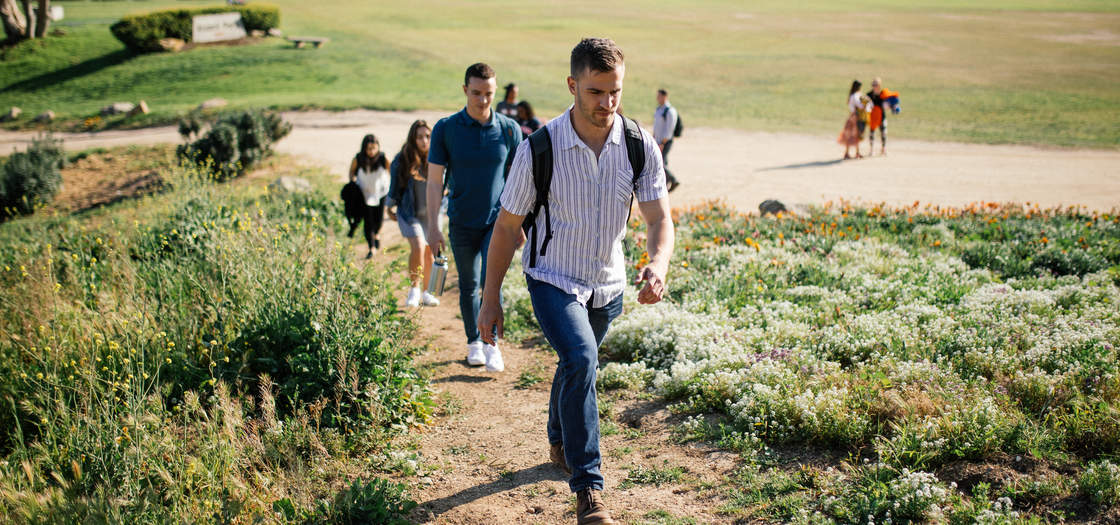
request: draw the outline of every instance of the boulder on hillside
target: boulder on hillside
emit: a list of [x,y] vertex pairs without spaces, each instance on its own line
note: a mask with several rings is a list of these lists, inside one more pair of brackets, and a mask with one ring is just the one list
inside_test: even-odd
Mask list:
[[100,110],[100,114],[103,116],[108,116],[120,114],[126,114],[132,111],[136,108],[136,104],[129,102],[117,102],[105,107]]
[[149,113],[149,108],[145,101],[141,100],[128,114],[129,117],[133,117],[137,115]]
[[175,38],[162,38],[158,43],[161,49],[166,52],[179,52],[186,46],[186,42],[184,40]]
[[56,116],[55,112],[48,110],[36,116],[32,121],[37,123],[42,122],[48,123],[53,121]]
[[22,109],[18,107],[12,106],[6,114],[0,117],[0,121],[4,122],[11,121],[18,119],[22,113]]
[[267,33],[265,31],[257,29],[252,29],[254,30],[250,31],[250,36],[254,38],[261,38],[265,37]]
[[779,213],[786,213],[788,211],[785,205],[779,201],[771,199],[766,199],[759,206],[760,217],[769,214],[777,215]]
[[267,32],[269,36],[274,37],[281,37],[283,34],[282,30],[278,28],[270,28]]
[[219,108],[228,105],[228,101],[222,98],[213,98],[203,102],[198,106],[198,110],[206,110]]
[[270,183],[268,187],[269,192],[273,194],[300,193],[307,193],[312,191],[312,187],[308,180],[302,178],[289,176],[283,176]]

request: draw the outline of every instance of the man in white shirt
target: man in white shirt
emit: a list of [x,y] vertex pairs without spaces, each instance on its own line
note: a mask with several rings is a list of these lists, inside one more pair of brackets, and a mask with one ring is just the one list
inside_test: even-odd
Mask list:
[[[660,301],[665,291],[665,280],[674,242],[674,232],[664,180],[662,160],[651,135],[639,130],[644,169],[634,178],[623,119],[616,112],[620,104],[625,70],[623,54],[610,39],[584,39],[572,51],[568,85],[575,104],[545,126],[551,139],[552,177],[548,195],[547,213],[537,213],[535,228],[556,232],[546,251],[534,235],[525,250],[523,264],[534,311],[544,334],[560,358],[552,387],[547,431],[552,462],[570,474],[569,487],[577,496],[577,524],[614,524],[601,499],[604,480],[600,472],[598,409],[595,388],[599,348],[611,321],[621,313],[626,274],[621,243],[634,195],[647,225],[647,250],[651,262],[638,272],[636,284],[645,283],[637,298],[640,304],[652,304]],[[521,233],[524,217],[534,210],[537,195],[533,174],[534,155],[530,140],[519,144],[501,200],[501,209],[491,240],[479,325],[483,339],[489,343],[502,336],[503,313],[498,294]],[[537,258],[529,255],[536,248]]]
[[668,191],[671,192],[679,186],[679,182],[667,167],[667,155],[672,145],[678,118],[678,111],[670,105],[668,91],[660,88],[657,93],[658,108],[655,110],[653,135],[660,149],[667,179]]

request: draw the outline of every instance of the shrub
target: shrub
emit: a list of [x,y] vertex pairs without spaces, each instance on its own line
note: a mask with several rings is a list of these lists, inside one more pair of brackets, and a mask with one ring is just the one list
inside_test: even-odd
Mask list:
[[260,30],[265,31],[279,26],[279,8],[270,5],[254,4],[243,6],[228,6],[190,9],[171,9],[142,14],[125,16],[109,28],[113,35],[130,49],[137,52],[149,52],[162,50],[158,40],[166,38],[176,38],[190,43],[192,36],[192,17],[199,15],[232,12],[240,12],[246,31]]
[[1080,479],[1080,488],[1090,500],[1099,505],[1111,505],[1120,504],[1120,466],[1106,460],[1094,464],[1085,469]]
[[67,162],[62,148],[62,141],[47,136],[35,139],[25,152],[17,152],[10,156],[0,169],[0,218],[18,214],[30,214],[39,206],[50,202],[61,186],[62,182],[60,170]]
[[350,486],[338,493],[332,501],[320,501],[314,512],[300,511],[288,497],[273,503],[273,510],[291,522],[303,522],[307,525],[346,524],[358,524],[373,523],[389,525],[403,525],[409,523],[406,518],[408,514],[417,504],[405,496],[405,486],[380,479],[375,479],[367,484],[363,484],[361,479],[356,479]]
[[284,122],[278,114],[263,110],[248,110],[229,114],[221,118],[200,138],[193,143],[182,145],[177,148],[177,155],[181,162],[193,163],[205,169],[220,181],[240,175],[270,154],[272,143],[286,136],[291,131],[291,124]]

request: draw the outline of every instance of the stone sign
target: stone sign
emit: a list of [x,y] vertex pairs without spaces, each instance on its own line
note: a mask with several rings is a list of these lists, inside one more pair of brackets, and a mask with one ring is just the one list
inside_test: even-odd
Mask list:
[[203,43],[241,39],[247,36],[240,12],[193,16],[193,24],[192,43]]

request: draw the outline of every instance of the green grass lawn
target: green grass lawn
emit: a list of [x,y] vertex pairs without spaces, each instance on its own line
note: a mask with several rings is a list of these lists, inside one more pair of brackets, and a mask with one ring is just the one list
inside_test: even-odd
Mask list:
[[276,38],[251,46],[202,48],[179,54],[128,55],[106,27],[125,13],[168,6],[205,5],[200,2],[66,2],[67,19],[58,24],[67,34],[0,52],[0,108],[18,104],[28,117],[50,108],[72,123],[113,101],[146,99],[156,113],[138,124],[166,120],[210,97],[224,97],[239,106],[411,109],[424,108],[453,110],[461,105],[460,78],[465,65],[481,60],[496,66],[500,83],[515,81],[544,118],[561,111],[571,98],[564,85],[568,53],[580,36],[612,36],[628,55],[626,111],[648,122],[658,86],[669,89],[688,126],[721,126],[751,130],[838,134],[845,111],[845,94],[851,80],[883,76],[887,87],[902,92],[904,113],[891,121],[894,137],[997,143],[1018,143],[1115,148],[1120,139],[1120,4],[1097,0],[1003,0],[976,7],[974,2],[863,0],[838,4],[820,1],[789,3],[771,0],[755,3],[628,0],[609,6],[590,2],[541,3],[457,2],[430,0],[390,5],[349,0],[322,3],[279,0],[285,34],[331,37],[326,48],[298,50]]

